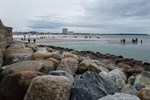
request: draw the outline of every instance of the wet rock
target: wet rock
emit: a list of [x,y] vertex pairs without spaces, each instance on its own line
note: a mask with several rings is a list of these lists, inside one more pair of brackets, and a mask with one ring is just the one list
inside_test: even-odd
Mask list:
[[135,80],[134,85],[138,83],[142,84],[146,86],[146,85],[150,85],[150,72],[148,71],[143,71],[141,74],[137,75]]
[[45,76],[39,76],[33,79],[24,98],[24,100],[69,100],[70,98],[70,93],[71,83],[68,78],[61,76],[56,76],[49,75]]
[[39,72],[33,71],[23,71],[25,72],[21,72],[16,74],[12,74],[8,75],[1,80],[0,85],[0,93],[3,97],[5,99],[0,99],[3,100],[23,100],[23,98],[31,82],[31,81],[34,77],[44,75],[44,74]]
[[140,100],[137,96],[129,94],[120,93],[116,93],[113,95],[108,95],[102,98],[98,99],[99,100]]
[[120,68],[127,70],[127,69],[131,69],[133,68],[129,65],[124,63],[119,63],[116,65]]
[[98,62],[100,61],[94,60],[83,60],[79,65],[77,71],[78,74],[82,74],[87,71],[90,71],[98,73],[102,71],[104,71],[108,72],[108,68],[107,70],[106,65],[103,65],[105,64]]
[[8,74],[12,74],[17,73],[23,71],[39,71],[47,73],[50,71],[54,70],[54,67],[53,62],[49,61],[22,61],[24,62],[19,62],[9,65],[3,67],[3,71],[0,73],[0,77],[1,75],[2,77],[8,75]]
[[49,75],[62,76],[67,77],[73,84],[74,79],[72,75],[65,71],[61,70],[57,70],[55,71],[51,71],[50,70]]
[[138,92],[137,96],[142,100],[150,100],[150,87],[146,87],[142,89]]
[[38,46],[35,44],[26,44],[25,46],[29,48],[31,48],[35,53],[38,49]]
[[62,60],[60,64],[59,63],[57,70],[62,70],[66,71],[70,74],[74,76],[77,69],[78,63],[79,63],[77,59],[73,58],[66,58],[62,59]]
[[150,71],[150,63],[144,63],[144,68],[146,71]]
[[97,100],[97,99],[105,96],[109,94],[114,94],[115,92],[119,92],[118,91],[113,84],[111,84],[104,79],[102,77],[95,73],[88,71],[86,72],[82,75],[81,79],[75,78],[74,82],[72,86],[71,93],[71,100]]

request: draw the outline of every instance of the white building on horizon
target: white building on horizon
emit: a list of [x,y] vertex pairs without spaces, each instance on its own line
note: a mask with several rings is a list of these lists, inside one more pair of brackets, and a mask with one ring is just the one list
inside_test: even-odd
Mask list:
[[63,34],[67,34],[68,33],[68,29],[67,28],[63,28],[62,31]]

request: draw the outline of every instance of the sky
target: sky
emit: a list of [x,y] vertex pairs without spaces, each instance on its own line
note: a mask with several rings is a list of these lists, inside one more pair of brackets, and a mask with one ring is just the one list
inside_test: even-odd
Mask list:
[[69,31],[79,32],[98,33],[139,33],[150,34],[150,0],[0,0],[0,18],[4,24],[4,25],[13,27],[13,31],[30,31],[51,32],[62,32],[62,28],[68,28]]

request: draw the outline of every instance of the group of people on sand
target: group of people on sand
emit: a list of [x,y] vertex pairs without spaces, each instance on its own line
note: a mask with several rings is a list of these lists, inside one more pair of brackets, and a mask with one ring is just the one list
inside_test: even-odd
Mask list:
[[[132,39],[132,43],[135,44],[137,44],[139,42],[138,38],[134,38],[136,39]],[[125,39],[121,39],[120,41],[123,45],[124,43],[125,45],[126,41]],[[140,40],[141,45],[143,42],[143,40]]]
[[[28,43],[32,42],[31,41],[30,36],[29,34]],[[23,39],[22,37],[21,40],[26,40],[26,36],[25,34]],[[36,43],[36,39],[34,37],[33,42],[34,43]],[[44,36],[42,37],[39,38],[42,39],[47,38]],[[39,39],[38,37],[37,39]]]

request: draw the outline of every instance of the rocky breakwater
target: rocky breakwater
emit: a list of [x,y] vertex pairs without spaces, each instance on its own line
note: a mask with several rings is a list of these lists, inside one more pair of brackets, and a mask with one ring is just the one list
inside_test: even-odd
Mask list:
[[2,21],[0,19],[0,67],[2,65],[3,61],[3,52],[8,44],[11,44],[13,39],[12,36],[12,28],[11,27],[7,27],[3,25]]
[[5,60],[0,73],[0,100],[150,100],[150,72],[148,67],[150,67],[148,63],[144,64],[142,62],[131,59],[127,59],[120,56],[108,55],[104,55],[99,53],[95,53],[88,51],[78,51],[70,49],[50,46],[46,46],[33,44],[27,44],[19,42],[16,42],[8,46],[4,53]]

